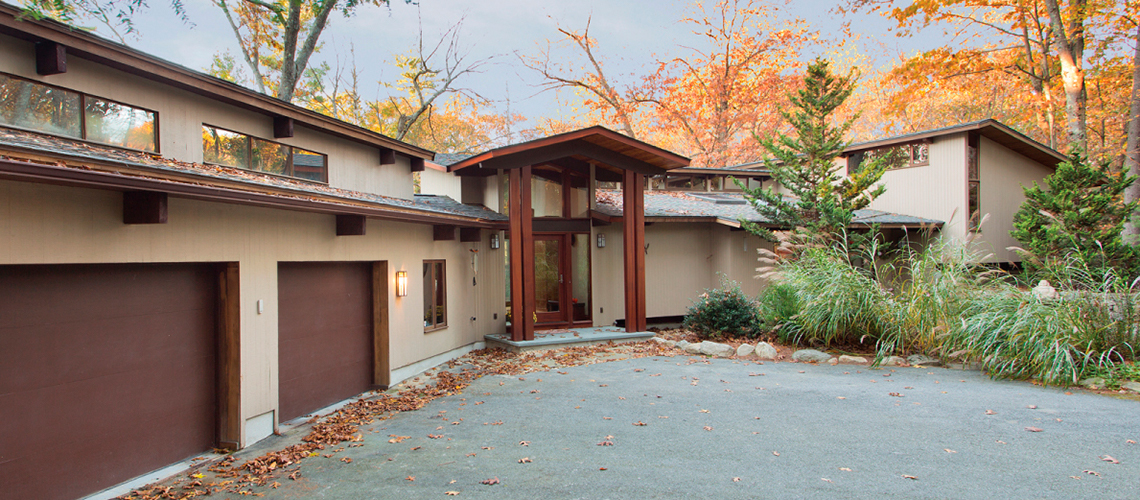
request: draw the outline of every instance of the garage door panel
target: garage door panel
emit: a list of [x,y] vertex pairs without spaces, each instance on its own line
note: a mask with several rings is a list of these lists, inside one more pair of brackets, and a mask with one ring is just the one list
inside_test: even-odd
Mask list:
[[368,390],[372,379],[372,358],[371,263],[281,263],[278,268],[279,314],[280,420],[286,421]]
[[0,357],[0,420],[8,428],[22,431],[0,433],[0,484],[14,485],[13,498],[75,498],[209,449],[214,444],[216,421],[216,276],[210,265],[140,265],[62,266],[0,266]]

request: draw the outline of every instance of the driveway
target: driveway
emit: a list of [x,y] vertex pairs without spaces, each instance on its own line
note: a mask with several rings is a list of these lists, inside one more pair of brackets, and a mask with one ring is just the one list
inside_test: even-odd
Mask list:
[[758,362],[681,356],[633,359],[510,376],[488,376],[477,380],[461,394],[437,399],[419,411],[405,412],[362,428],[364,443],[326,457],[305,459],[296,480],[280,478],[278,488],[256,488],[268,498],[572,498],[1050,498],[1140,498],[1140,406],[1133,401],[1018,382],[993,381],[978,372],[936,368],[869,369],[865,366]]

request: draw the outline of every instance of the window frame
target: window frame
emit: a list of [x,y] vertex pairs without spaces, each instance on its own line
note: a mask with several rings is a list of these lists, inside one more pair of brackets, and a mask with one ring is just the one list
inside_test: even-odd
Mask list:
[[[447,302],[446,259],[430,259],[423,261],[423,264],[428,267],[431,273],[431,280],[433,288],[430,295],[432,303],[430,305],[425,303],[425,313],[431,313],[427,317],[431,317],[432,323],[429,327],[425,320],[424,333],[428,333],[444,329],[448,327],[448,323],[447,319],[448,313]],[[441,323],[434,322],[436,317],[435,312],[437,307],[442,307],[442,313],[443,319]],[[441,276],[436,277],[436,264],[440,264]],[[442,287],[441,293],[434,287],[438,282]],[[442,297],[442,305],[435,302],[437,297]]]
[[977,134],[971,134],[967,137],[966,146],[966,159],[965,163],[967,224],[967,230],[972,233],[982,233],[981,222],[982,215],[981,200],[981,185],[980,142]]
[[[865,158],[861,162],[870,160],[865,156],[878,152],[898,148],[902,149],[905,155],[906,161],[902,164],[898,166],[888,167],[887,170],[898,170],[917,167],[930,166],[930,159],[929,148],[932,143],[925,140],[876,148],[868,150],[864,153]],[[925,160],[915,161],[915,151],[922,146],[926,146],[927,152]]]
[[[78,114],[80,137],[76,137],[32,128],[0,123],[0,127],[23,131],[112,148],[129,151],[155,155],[161,155],[161,138],[160,115],[158,111],[113,99],[84,92],[61,86],[47,83],[6,72],[0,72],[0,76],[31,83],[37,85],[75,94],[79,96]],[[154,116],[154,151],[134,148],[88,139],[86,113],[87,101],[88,97],[150,113]]]
[[[304,148],[266,139],[260,137],[213,125],[202,122],[203,134],[207,128],[238,135],[245,138],[245,154],[249,165],[245,167],[207,161],[205,155],[206,147],[204,142],[202,146],[204,164],[223,166],[262,174],[324,185],[328,185],[329,169],[328,155]],[[287,148],[288,152],[284,175],[253,168],[253,153],[255,140]],[[324,161],[324,179],[319,181],[303,177],[296,177],[294,167],[294,150],[300,150],[310,154],[322,157]]]

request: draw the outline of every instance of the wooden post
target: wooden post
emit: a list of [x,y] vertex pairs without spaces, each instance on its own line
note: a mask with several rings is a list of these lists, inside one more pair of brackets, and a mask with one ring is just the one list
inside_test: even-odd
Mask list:
[[532,170],[531,166],[521,167],[520,178],[520,184],[519,209],[521,213],[521,238],[517,241],[522,251],[522,258],[521,267],[524,293],[521,297],[523,306],[523,340],[534,340],[534,330],[536,319],[535,292],[535,263],[533,229],[533,214],[531,196],[531,183]]
[[386,390],[390,385],[389,342],[389,277],[387,261],[379,261],[372,264],[373,293],[373,379],[372,384]]
[[139,224],[167,224],[168,212],[168,194],[163,192],[141,191],[125,191],[123,195],[123,223],[128,225]]
[[274,138],[289,138],[294,137],[294,122],[292,118],[276,116],[273,121]]
[[512,326],[511,337],[513,341],[520,341],[524,338],[522,317],[524,316],[523,309],[524,282],[522,269],[523,253],[521,194],[521,169],[511,169],[508,174],[509,186],[508,198],[509,234],[509,252],[511,304],[512,310]]
[[241,432],[242,426],[241,411],[240,328],[240,287],[239,264],[235,262],[221,264],[218,269],[217,359],[217,436],[219,449],[238,450],[241,446]]
[[35,50],[37,74],[45,76],[66,73],[67,69],[66,46],[55,42],[45,41],[35,43]]
[[625,282],[625,312],[626,328],[628,332],[644,331],[646,322],[645,287],[644,210],[644,175],[628,170],[623,173],[623,266]]
[[350,214],[338,214],[335,216],[336,226],[336,236],[342,236],[365,235],[366,229],[366,217],[362,215]]

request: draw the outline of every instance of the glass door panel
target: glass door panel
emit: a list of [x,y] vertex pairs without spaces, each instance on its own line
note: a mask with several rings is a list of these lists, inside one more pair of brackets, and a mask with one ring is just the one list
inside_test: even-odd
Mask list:
[[592,316],[591,311],[590,250],[590,234],[571,234],[571,241],[571,288],[572,320],[576,322],[590,320]]
[[538,323],[565,321],[566,317],[565,311],[564,278],[562,265],[563,257],[562,247],[564,239],[560,234],[556,236],[535,236],[534,240],[535,284],[535,309]]

